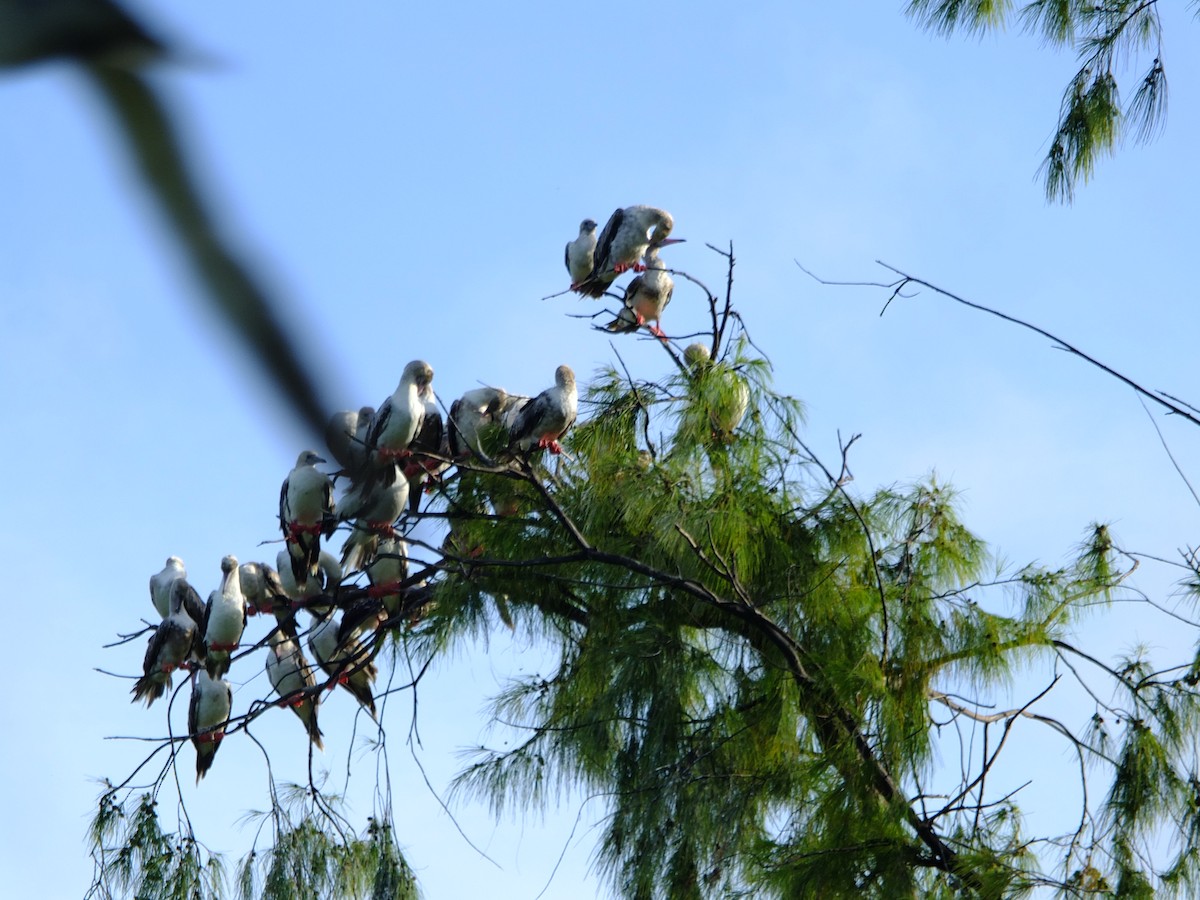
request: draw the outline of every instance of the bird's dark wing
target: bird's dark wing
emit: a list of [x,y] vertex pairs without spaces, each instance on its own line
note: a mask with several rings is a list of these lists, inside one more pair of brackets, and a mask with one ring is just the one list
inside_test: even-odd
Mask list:
[[603,229],[598,239],[593,258],[593,273],[601,271],[608,265],[612,246],[615,237],[620,228],[624,218],[624,209],[618,208],[610,217]]

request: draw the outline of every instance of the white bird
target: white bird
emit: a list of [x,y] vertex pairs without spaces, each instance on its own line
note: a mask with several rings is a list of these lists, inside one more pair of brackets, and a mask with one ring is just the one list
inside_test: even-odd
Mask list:
[[558,441],[570,428],[576,419],[578,399],[575,377],[572,369],[564,364],[557,368],[555,378],[556,386],[544,391],[523,407],[516,416],[510,431],[509,449],[529,450],[534,447],[550,449],[553,454],[561,453],[561,447]]
[[172,556],[167,558],[164,568],[159,572],[150,577],[149,586],[152,602],[160,617],[164,619],[170,614],[170,606],[171,590],[175,580],[182,578],[186,579],[186,569],[183,562],[179,557]]
[[290,631],[285,625],[273,631],[269,638],[270,651],[266,658],[265,668],[273,688],[281,698],[281,705],[287,705],[302,721],[313,744],[323,750],[322,734],[318,726],[317,711],[319,700],[316,690],[308,690],[316,687],[316,682],[310,665],[301,650],[295,636],[293,621]]
[[709,347],[697,341],[684,350],[685,361],[692,369],[694,381],[708,407],[708,419],[714,435],[724,441],[729,441],[744,418],[749,407],[750,393],[746,382],[726,366],[713,366]]
[[421,360],[413,360],[405,366],[397,388],[380,406],[367,438],[367,446],[385,462],[408,456],[410,445],[420,430],[425,412],[425,403],[422,395],[433,379],[433,371],[429,364]]
[[374,558],[381,538],[395,536],[394,524],[405,511],[410,491],[409,484],[399,465],[392,463],[390,474],[379,481],[357,485],[343,497],[341,517],[351,523],[351,532],[343,545],[341,564],[346,571],[359,571]]
[[379,671],[371,659],[371,654],[355,634],[342,635],[341,618],[339,614],[331,612],[321,616],[316,616],[314,625],[309,634],[308,645],[319,665],[333,681],[333,685],[341,685],[353,695],[374,720],[377,716],[372,687]]
[[[289,605],[293,608],[306,607],[318,598],[328,598],[317,605],[331,605],[343,578],[343,570],[336,556],[325,550],[321,550],[318,559],[318,578],[309,580],[303,588],[297,585],[288,567],[288,555],[286,550],[280,550],[277,555],[277,561],[279,580],[285,595],[291,601]],[[280,607],[276,606],[273,611],[280,611]]]
[[581,221],[578,238],[567,243],[565,249],[565,264],[571,278],[571,289],[575,290],[592,272],[595,250],[597,243],[596,231],[597,223],[589,218]]
[[290,554],[290,567],[297,584],[303,586],[309,577],[316,575],[321,534],[331,535],[335,525],[332,481],[328,476],[316,469],[316,465],[326,461],[311,449],[301,452],[294,467],[282,484],[279,502],[279,523]]
[[608,330],[620,333],[635,332],[641,325],[649,323],[648,328],[656,336],[665,341],[666,337],[659,326],[661,315],[673,296],[674,280],[658,258],[658,250],[661,245],[653,242],[647,246],[644,257],[646,266],[644,273],[634,278],[626,287],[623,308],[617,318],[606,326]]
[[639,262],[651,242],[661,247],[682,240],[668,237],[673,227],[673,218],[665,210],[643,205],[637,205],[615,211],[606,224],[597,242],[593,271],[576,289],[584,295],[597,298],[602,296],[618,275],[629,269],[640,271],[644,269]]
[[206,610],[206,624],[204,634],[205,652],[205,666],[211,678],[218,679],[228,672],[230,653],[238,648],[246,620],[245,600],[241,590],[239,565],[235,556],[227,555],[222,559],[221,566],[223,577],[221,588],[210,593]]
[[137,680],[132,692],[135,701],[144,700],[148,708],[171,684],[171,673],[182,665],[192,651],[197,632],[197,625],[184,607],[185,591],[172,589],[170,614],[161,622],[148,642],[143,662],[143,676]]
[[380,539],[375,558],[366,569],[370,585],[367,596],[381,600],[390,617],[397,614],[403,597],[403,590],[400,586],[408,576],[408,547],[406,542],[398,537]]
[[253,616],[261,612],[270,613],[278,603],[285,603],[290,600],[277,571],[264,562],[249,562],[239,565],[239,575],[241,590],[245,599],[247,616]]
[[480,433],[486,426],[496,422],[509,397],[502,388],[482,387],[468,391],[451,405],[447,430],[447,441],[450,456],[457,459],[481,453]]
[[215,755],[224,736],[231,709],[232,693],[230,684],[222,679],[211,679],[205,670],[200,670],[196,675],[188,715],[188,730],[196,752],[196,778],[197,784],[212,765]]
[[342,466],[345,471],[353,476],[364,468],[368,459],[368,450],[366,442],[375,414],[374,407],[365,406],[356,411],[344,411],[334,414],[330,419],[325,431],[325,438],[327,446],[336,461]]

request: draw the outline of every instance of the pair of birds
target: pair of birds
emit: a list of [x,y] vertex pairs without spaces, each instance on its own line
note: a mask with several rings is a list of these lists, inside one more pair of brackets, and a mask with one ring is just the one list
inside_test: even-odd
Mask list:
[[240,585],[240,573],[236,557],[227,556],[222,559],[222,586],[210,593],[207,604],[202,604],[198,594],[187,580],[186,571],[179,557],[169,557],[163,570],[151,578],[150,587],[153,604],[163,617],[148,643],[143,663],[143,675],[133,687],[134,702],[143,699],[148,707],[171,685],[171,673],[179,668],[204,668],[212,679],[219,679],[228,671],[230,653],[238,647],[245,621],[245,604]]
[[188,714],[188,730],[197,753],[197,783],[211,766],[229,718],[232,698],[231,687],[223,676],[228,672],[231,652],[238,648],[245,622],[245,605],[240,586],[240,571],[236,557],[227,556],[222,559],[222,586],[210,594],[207,604],[202,605],[198,594],[188,581],[182,560],[173,556],[168,558],[163,570],[150,577],[151,600],[163,619],[149,640],[143,662],[143,675],[133,687],[134,702],[143,699],[148,707],[170,687],[172,674],[178,668],[197,669]]
[[641,273],[626,286],[621,313],[605,327],[617,333],[629,333],[648,323],[649,330],[662,340],[667,340],[660,327],[661,315],[672,298],[674,282],[657,255],[661,247],[683,240],[668,237],[674,225],[672,216],[663,209],[642,205],[615,210],[597,239],[595,221],[587,218],[581,223],[578,237],[565,246],[565,263],[572,280],[571,289],[589,297],[601,298],[618,275],[630,269]]

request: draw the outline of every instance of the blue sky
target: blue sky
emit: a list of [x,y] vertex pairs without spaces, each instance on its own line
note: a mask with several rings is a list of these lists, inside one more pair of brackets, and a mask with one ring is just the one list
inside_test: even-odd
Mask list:
[[[890,5],[762,3],[750,10],[712,3],[496,6],[449,11],[435,4],[164,4],[136,5],[188,59],[153,75],[182,118],[190,152],[225,231],[286,305],[339,407],[381,402],[410,358],[429,359],[445,402],[482,381],[533,394],[566,362],[583,376],[612,359],[609,342],[566,314],[593,310],[581,300],[538,300],[567,286],[561,248],[585,215],[602,221],[615,207],[645,202],[671,210],[682,243],[668,261],[716,287],[726,272],[705,242],[736,248],[735,300],[757,344],[774,360],[776,386],[806,401],[810,445],[832,460],[841,434],[863,433],[850,462],[859,492],[935,472],[961,489],[966,522],[1011,562],[1063,563],[1091,520],[1108,520],[1127,547],[1168,557],[1195,538],[1200,516],[1133,392],[1029,334],[925,292],[880,312],[886,291],[819,286],[793,260],[835,280],[888,280],[875,258],[1045,327],[1146,384],[1196,401],[1195,170],[1200,62],[1188,52],[1195,25],[1182,11],[1163,10],[1171,103],[1166,133],[1150,147],[1125,146],[1069,208],[1046,206],[1036,174],[1074,61],[1020,34],[947,42],[923,33]],[[0,453],[9,484],[0,541],[8,556],[3,765],[12,813],[0,825],[0,868],[15,895],[76,896],[91,880],[82,838],[100,775],[123,779],[147,748],[109,735],[162,735],[164,716],[127,703],[127,685],[92,670],[137,671],[143,645],[100,648],[152,614],[145,583],[171,553],[182,556],[203,595],[217,585],[222,555],[273,560],[278,486],[310,438],[296,427],[206,310],[81,76],[57,63],[0,77],[0,292],[0,413],[9,426]],[[572,797],[546,819],[495,824],[481,805],[456,803],[454,818],[487,859],[463,841],[423,780],[417,761],[440,794],[481,734],[483,702],[507,674],[546,665],[536,649],[497,636],[490,646],[439,661],[418,692],[421,747],[409,754],[410,694],[393,698],[388,719],[398,835],[430,899],[486,890],[496,898],[572,897],[600,890],[588,864],[596,804]],[[265,772],[256,750],[228,740],[204,784],[183,792],[202,839],[235,856],[252,840],[239,816],[265,803]],[[1183,660],[1195,635],[1119,607],[1086,634],[1107,655],[1141,642]],[[333,783],[358,759],[351,792],[360,820],[369,814],[373,765],[350,742],[350,700],[323,712]],[[260,730],[283,777],[303,778],[302,733],[283,714]],[[1032,811],[1060,806],[1054,766],[1072,761],[1029,735],[1041,781],[1025,799]],[[672,334],[704,326],[703,297],[681,284],[662,326]],[[1195,429],[1155,415],[1184,471],[1200,480]],[[652,377],[666,362],[653,343],[624,338],[618,347],[633,370]],[[1168,600],[1174,572],[1144,572],[1140,585]],[[241,703],[265,691],[262,673],[249,665]]]

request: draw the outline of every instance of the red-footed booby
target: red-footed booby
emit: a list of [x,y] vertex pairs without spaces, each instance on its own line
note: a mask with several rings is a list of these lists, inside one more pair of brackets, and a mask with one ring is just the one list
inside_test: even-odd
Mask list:
[[564,364],[556,369],[555,387],[546,390],[522,407],[516,416],[510,431],[509,450],[528,451],[534,447],[550,449],[553,454],[562,453],[558,441],[569,429],[576,419],[578,399],[575,377],[572,369]]
[[395,536],[394,524],[405,511],[410,491],[409,484],[399,465],[392,463],[390,474],[380,481],[358,485],[343,497],[341,517],[351,523],[351,532],[343,545],[341,564],[345,571],[351,572],[363,569],[375,556],[381,538]]
[[627,285],[623,302],[624,306],[617,318],[606,326],[608,330],[620,333],[630,333],[645,324],[654,335],[665,341],[666,337],[659,326],[661,316],[672,297],[674,285],[673,279],[658,257],[659,243],[650,243],[645,252],[645,271]]
[[450,457],[460,459],[482,452],[480,444],[480,432],[489,425],[499,421],[499,417],[510,397],[502,388],[482,387],[467,392],[451,405],[447,430],[447,443]]
[[375,720],[377,716],[372,687],[378,673],[369,651],[356,634],[341,635],[341,615],[331,611],[322,616],[317,615],[308,639],[308,645],[319,665],[334,682],[330,686],[341,685],[354,696]]
[[581,221],[578,237],[566,244],[564,261],[571,279],[571,290],[577,290],[579,286],[592,272],[597,239],[596,235],[597,223],[590,218]]
[[333,457],[351,477],[355,477],[366,465],[368,458],[367,438],[376,413],[373,407],[365,406],[356,411],[344,411],[336,413],[331,417],[325,431],[325,442]]
[[159,572],[150,577],[149,586],[152,602],[161,619],[165,619],[170,613],[171,590],[175,581],[180,578],[186,579],[186,569],[183,562],[179,557],[173,556],[167,558],[164,568]]
[[409,446],[420,431],[425,412],[424,393],[433,380],[433,371],[429,364],[421,360],[413,360],[406,365],[396,390],[385,400],[378,410],[367,438],[368,447],[383,463],[410,455]]
[[205,666],[211,678],[218,679],[228,672],[230,654],[238,648],[246,620],[245,600],[241,590],[239,565],[235,556],[227,555],[222,559],[221,566],[223,577],[221,588],[210,593],[206,610],[206,625],[204,634],[205,652]]
[[133,701],[144,700],[148,708],[171,684],[171,673],[182,665],[192,651],[198,627],[184,607],[185,591],[172,589],[170,614],[161,622],[148,642],[143,662],[143,676],[137,680],[132,691]]
[[317,710],[319,699],[315,690],[316,682],[310,665],[300,649],[292,621],[290,629],[282,624],[269,637],[270,651],[266,658],[266,672],[273,687],[281,698],[280,705],[289,706],[305,726],[311,741],[319,749],[323,749],[322,733],[318,727]]
[[196,752],[196,782],[199,783],[211,766],[220,743],[223,739],[231,708],[232,696],[231,686],[223,679],[211,679],[206,671],[201,670],[196,673],[188,715],[188,730]]
[[334,516],[333,485],[329,477],[316,469],[316,465],[326,461],[311,449],[301,452],[294,467],[284,481],[281,490],[279,504],[279,522],[291,558],[290,567],[297,584],[303,587],[308,578],[317,574],[317,569],[321,534],[330,535],[336,524]]
[[596,298],[601,297],[618,275],[629,269],[643,270],[640,261],[650,243],[662,246],[681,241],[668,237],[673,227],[673,218],[665,210],[643,205],[637,205],[615,211],[603,229],[597,243],[592,273],[576,288],[581,294]]

